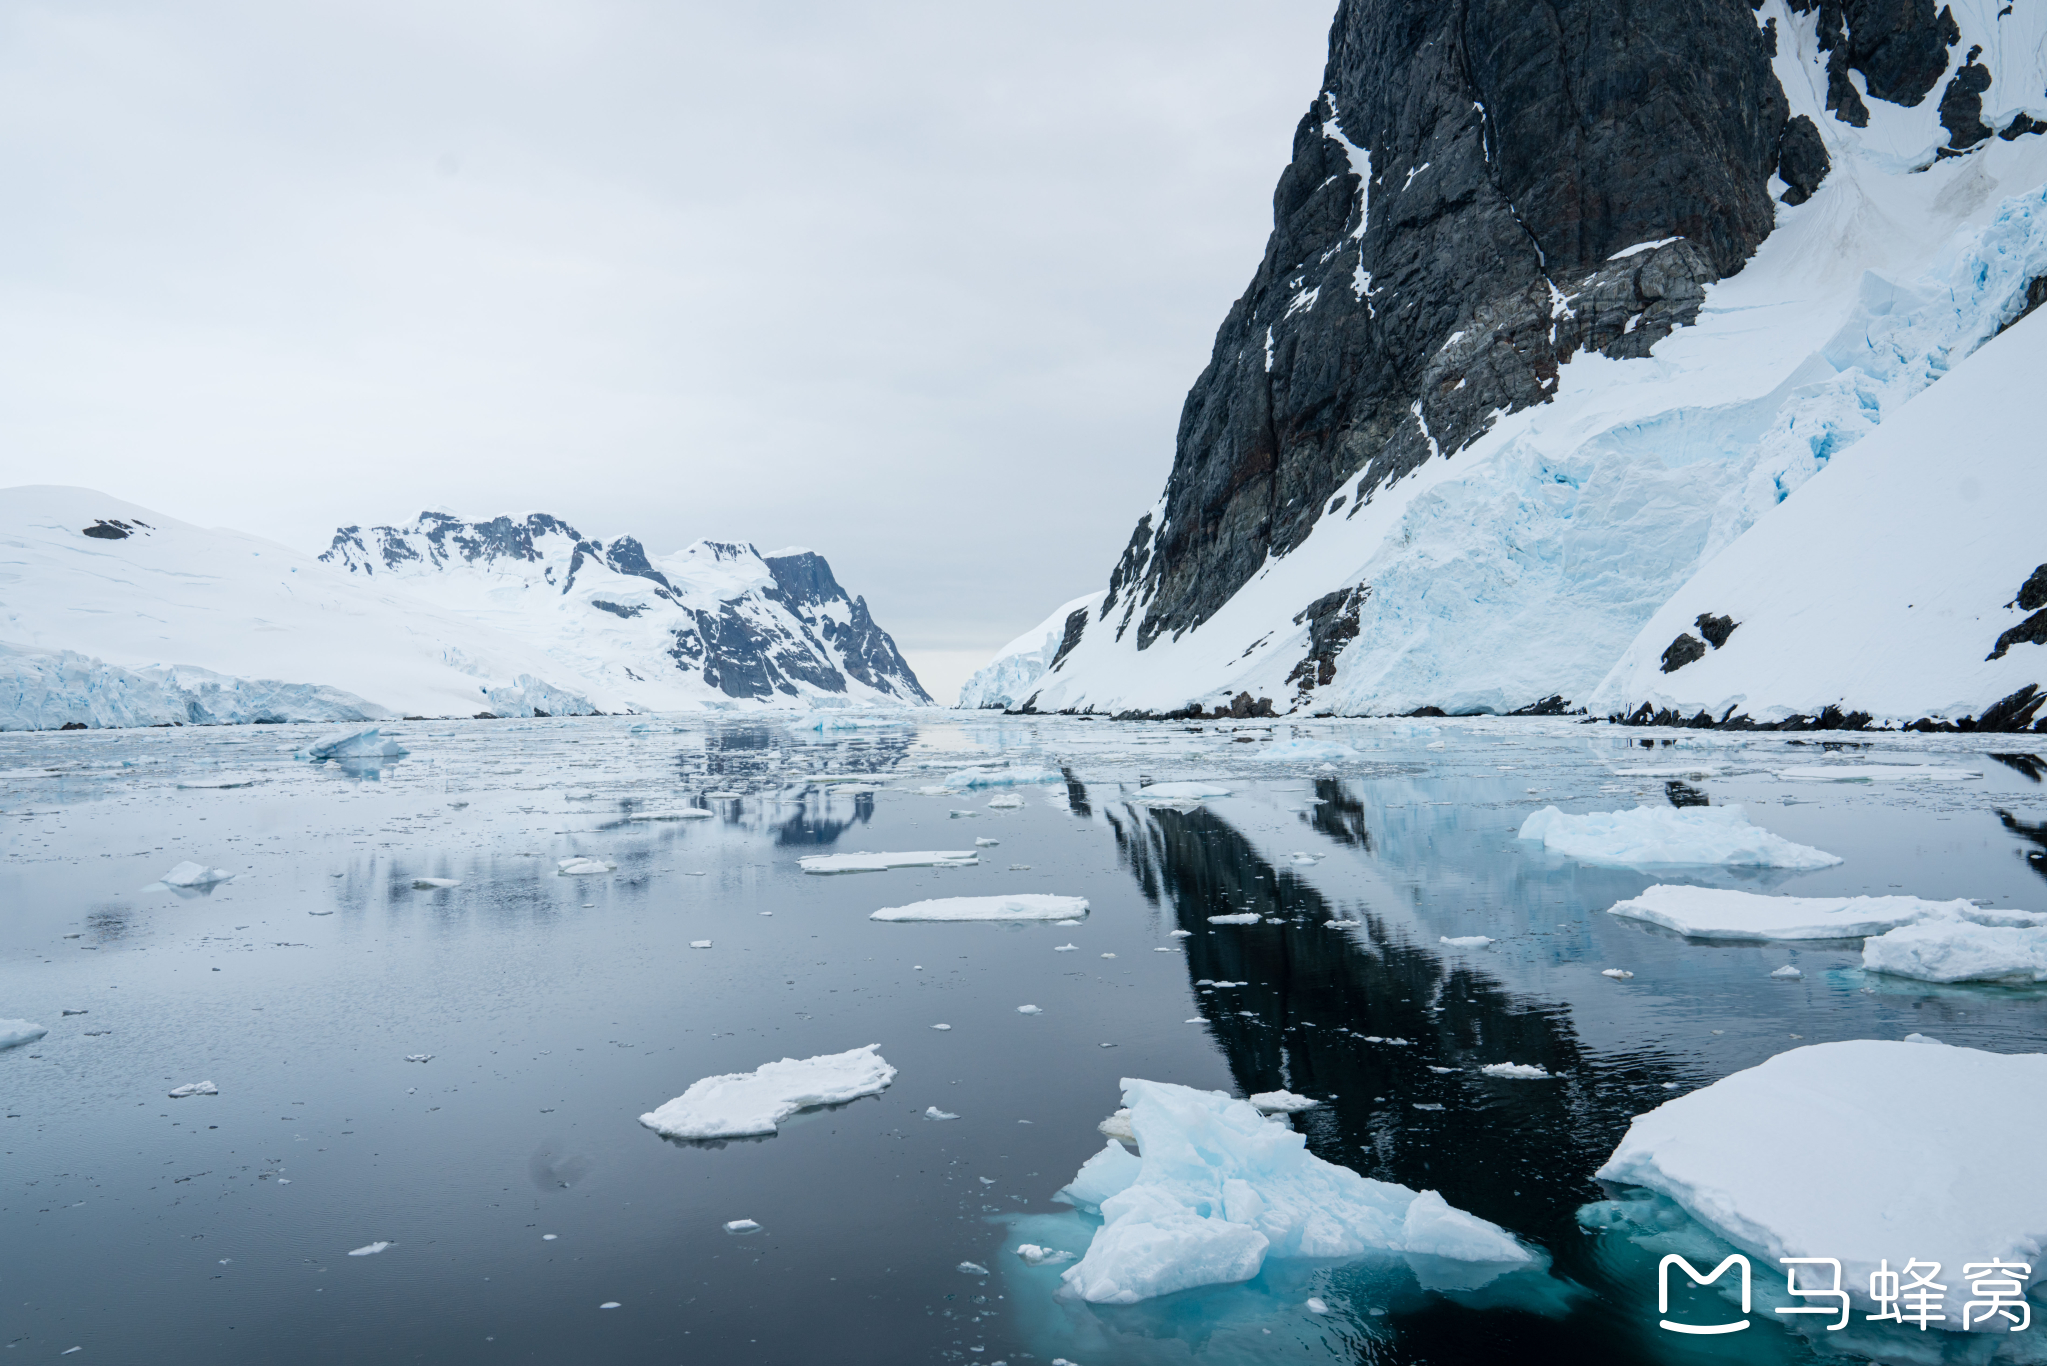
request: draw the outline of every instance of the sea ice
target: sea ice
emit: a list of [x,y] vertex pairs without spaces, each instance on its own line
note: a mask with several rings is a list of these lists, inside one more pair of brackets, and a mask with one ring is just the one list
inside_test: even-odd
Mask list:
[[991,799],[987,804],[990,809],[1006,810],[1023,808],[1024,804],[1023,799],[1012,794],[1004,794]]
[[1036,1015],[1042,1013],[1041,1008],[1034,1004],[1027,1004],[1017,1007],[1017,1013],[1025,1015]]
[[47,1034],[47,1028],[23,1019],[0,1019],[0,1049],[11,1048],[36,1041]]
[[713,941],[709,940],[694,940],[690,942],[690,947],[694,949],[709,949],[713,947]]
[[944,1111],[935,1106],[927,1106],[924,1116],[927,1120],[936,1121],[949,1121],[959,1119],[959,1114]]
[[1899,926],[1934,920],[1966,920],[1981,924],[2028,925],[2047,924],[2047,915],[1985,910],[1966,900],[1936,902],[1908,896],[1812,898],[1768,895],[1730,890],[1658,884],[1609,908],[1609,913],[1655,924],[1692,938],[1743,941],[1849,939],[1882,934]]
[[577,856],[558,860],[558,876],[578,876],[607,874],[616,870],[616,862],[599,858]]
[[424,877],[414,879],[412,885],[414,890],[435,890],[452,888],[462,885],[461,879]]
[[1528,817],[1518,834],[1521,840],[1540,841],[1549,851],[1588,863],[1627,867],[1673,864],[1747,866],[1812,869],[1839,865],[1841,858],[1810,847],[1795,844],[1749,823],[1740,805],[1713,807],[1637,807],[1631,810],[1568,815],[1552,805]]
[[225,869],[210,869],[199,863],[183,860],[159,879],[165,886],[183,888],[205,888],[232,880],[236,875]]
[[377,1241],[363,1247],[349,1251],[346,1255],[353,1257],[361,1257],[379,1254],[394,1244],[389,1241]]
[[1483,1065],[1479,1070],[1484,1075],[1507,1079],[1551,1079],[1552,1075],[1539,1065],[1525,1065],[1508,1062]]
[[658,812],[634,813],[627,818],[631,822],[666,822],[697,819],[710,819],[715,814],[707,809],[690,807]]
[[1358,750],[1338,742],[1299,738],[1279,740],[1255,747],[1251,757],[1254,761],[1277,762],[1300,762],[1335,759],[1353,759],[1358,757]]
[[1992,927],[1963,920],[1929,920],[1895,929],[1864,941],[1863,966],[1869,971],[1939,983],[1974,982],[2020,984],[2047,982],[2047,928]]
[[[1783,1257],[1839,1258],[1840,1281],[1861,1313],[1875,1309],[1867,1294],[1880,1260],[1937,1262],[1957,1276],[1966,1263],[1999,1259],[2037,1264],[2047,1237],[2047,1165],[1999,1157],[2033,1150],[2047,1124],[2047,1053],[1999,1054],[1932,1043],[1859,1040],[1796,1047],[1638,1116],[1596,1177],[1647,1188],[1672,1200],[1708,1230],[1774,1269]],[[1958,1295],[1950,1291],[1946,1329],[1959,1328]]]
[[898,907],[884,908],[871,914],[870,919],[887,922],[1014,922],[1066,920],[1087,913],[1088,903],[1085,898],[1045,894],[1014,894],[930,899]]
[[1507,1231],[1449,1206],[1439,1195],[1367,1178],[1309,1154],[1303,1134],[1267,1120],[1251,1102],[1177,1085],[1126,1078],[1122,1083],[1140,1156],[1111,1141],[1084,1166],[1060,1197],[1105,1219],[1080,1261],[1061,1275],[1068,1291],[1091,1303],[1131,1303],[1193,1287],[1246,1281],[1257,1274],[1267,1257],[1340,1258],[1381,1250],[1496,1264],[1501,1272],[1535,1260]]
[[1329,1312],[1329,1308],[1325,1301],[1317,1297],[1310,1297],[1304,1301],[1304,1306],[1310,1313],[1321,1315]]
[[1463,948],[1475,948],[1484,947],[1495,942],[1492,938],[1481,935],[1454,937],[1439,937],[1441,943],[1454,947]]
[[1013,766],[1002,768],[971,767],[954,772],[946,780],[947,787],[954,789],[993,786],[1038,784],[1064,781],[1064,776],[1059,770],[1027,766]]
[[177,1086],[167,1094],[173,1099],[204,1095],[218,1095],[218,1090],[214,1083],[209,1080]]
[[1231,788],[1212,783],[1190,782],[1156,783],[1143,787],[1135,795],[1136,800],[1144,802],[1197,802],[1207,799],[1230,795]]
[[1248,925],[1260,923],[1263,918],[1260,914],[1253,912],[1208,916],[1209,923],[1221,925]]
[[641,1123],[665,1136],[686,1139],[712,1139],[774,1134],[780,1122],[801,1109],[845,1103],[863,1096],[878,1094],[891,1083],[897,1071],[880,1057],[876,1043],[837,1054],[766,1063],[752,1072],[711,1076],[695,1082],[681,1095],[639,1118]]
[[905,867],[963,867],[977,865],[978,857],[973,851],[916,851],[892,853],[854,853],[804,856],[797,860],[805,873],[822,875],[863,872],[876,872]]
[[1253,1094],[1247,1099],[1263,1113],[1297,1113],[1319,1107],[1321,1102],[1315,1099],[1295,1094],[1285,1090]]
[[1055,946],[1054,951],[1062,952],[1077,951],[1077,945],[1069,943],[1063,945]]
[[958,1264],[957,1270],[963,1273],[974,1275],[985,1276],[989,1274],[988,1268],[969,1261],[963,1261]]
[[1074,1259],[1075,1254],[1045,1246],[1029,1243],[1020,1243],[1016,1250],[1019,1256],[1027,1265],[1036,1266],[1058,1263]]
[[722,1227],[728,1234],[742,1234],[751,1233],[759,1230],[762,1226],[754,1220],[743,1218],[725,1222]]
[[1000,845],[1000,840],[986,837],[976,837],[975,841],[976,847],[993,847]]
[[1781,979],[1799,979],[1803,977],[1803,972],[1794,965],[1786,964],[1772,971],[1770,977]]
[[1982,778],[1982,772],[1935,765],[1846,764],[1796,767],[1776,771],[1776,777],[1785,780],[1827,781],[1835,782],[1919,780],[1928,781],[1958,781]]
[[404,757],[409,752],[395,740],[383,738],[378,727],[367,727],[332,733],[298,751],[295,757],[311,761],[331,759],[392,758]]

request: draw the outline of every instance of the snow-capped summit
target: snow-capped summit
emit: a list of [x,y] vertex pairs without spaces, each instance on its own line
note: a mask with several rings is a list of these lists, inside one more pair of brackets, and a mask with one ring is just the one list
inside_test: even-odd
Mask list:
[[802,548],[764,556],[749,544],[702,539],[661,560],[650,558],[636,538],[594,539],[546,512],[471,522],[444,511],[429,511],[403,526],[343,527],[320,560],[348,573],[395,586],[451,611],[538,644],[593,687],[632,698],[635,706],[662,709],[719,701],[794,702],[829,697],[876,703],[922,705],[930,701],[888,634],[875,623],[863,598],[849,597],[822,556]]

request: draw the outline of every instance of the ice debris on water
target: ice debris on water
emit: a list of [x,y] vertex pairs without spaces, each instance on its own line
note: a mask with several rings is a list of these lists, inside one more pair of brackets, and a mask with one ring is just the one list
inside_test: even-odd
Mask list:
[[429,1053],[406,1055],[404,1060],[409,1063],[425,1063],[431,1060],[434,1055]]
[[1478,1069],[1482,1074],[1493,1077],[1507,1079],[1553,1079],[1553,1075],[1540,1066],[1504,1062],[1484,1065]]
[[578,876],[607,874],[616,870],[616,863],[605,859],[590,857],[574,856],[557,861],[557,876]]
[[871,914],[870,919],[885,922],[1008,922],[1069,919],[1087,914],[1089,904],[1085,898],[1047,894],[1014,894],[930,899],[896,907],[884,908]]
[[1098,1131],[1108,1138],[1133,1145],[1136,1143],[1136,1135],[1130,1124],[1130,1111],[1125,1108],[1116,1111],[1098,1123]]
[[1635,974],[1629,970],[1617,968],[1601,969],[1601,975],[1617,980],[1628,980],[1633,978]]
[[0,1019],[0,1049],[10,1048],[34,1042],[47,1034],[47,1027],[22,1019]]
[[957,1270],[963,1273],[981,1276],[987,1276],[989,1272],[987,1268],[971,1261],[963,1261],[958,1264]]
[[318,761],[330,759],[403,758],[409,752],[395,740],[382,737],[378,727],[370,727],[332,733],[298,751],[295,756],[301,760]]
[[1169,782],[1146,785],[1134,796],[1137,801],[1149,803],[1195,804],[1207,799],[1230,795],[1231,788],[1211,783],[1193,782]]
[[744,1234],[758,1231],[762,1226],[755,1221],[747,1218],[743,1218],[725,1222],[722,1229],[729,1234]]
[[461,879],[445,878],[422,877],[413,879],[412,886],[414,890],[437,890],[453,888],[462,885]]
[[798,863],[806,874],[824,875],[863,872],[878,872],[905,867],[968,867],[978,864],[978,856],[971,851],[917,851],[894,853],[870,853],[864,852],[800,857]]
[[642,1124],[666,1136],[681,1139],[714,1139],[773,1134],[781,1121],[803,1109],[844,1103],[883,1091],[893,1081],[897,1071],[880,1057],[877,1043],[836,1054],[766,1063],[751,1072],[706,1077],[692,1084],[684,1093],[639,1118]]
[[1040,1007],[1034,1004],[1026,1004],[1017,1007],[1017,1013],[1025,1015],[1036,1015],[1042,1013]]
[[1023,799],[1013,794],[1004,794],[991,799],[986,805],[991,809],[1004,810],[1021,808],[1024,804]]
[[1815,869],[1835,866],[1844,861],[1835,855],[1786,840],[1749,822],[1741,805],[1712,807],[1637,807],[1631,810],[1568,815],[1552,805],[1527,817],[1518,833],[1521,840],[1539,842],[1551,852],[1583,862],[1609,866],[1708,865]]
[[1263,1113],[1297,1113],[1319,1107],[1321,1102],[1315,1099],[1282,1090],[1253,1094],[1248,1098],[1250,1103]]
[[236,875],[228,870],[216,868],[210,869],[203,864],[190,861],[182,861],[158,879],[164,886],[180,888],[205,888],[233,880]]
[[935,1023],[930,1028],[936,1031],[945,1032],[952,1030],[952,1026],[948,1023]]
[[1310,1297],[1304,1301],[1304,1307],[1311,1313],[1318,1315],[1328,1314],[1329,1310],[1327,1303],[1318,1297]]
[[1794,965],[1787,964],[1776,969],[1769,975],[1773,978],[1788,979],[1802,978],[1804,974]]
[[1865,941],[1862,964],[1867,971],[1937,983],[1975,982],[2020,985],[2047,982],[2047,927],[1990,926],[1959,920],[1926,922],[1905,926]]
[[1027,1265],[1038,1266],[1074,1260],[1075,1254],[1041,1245],[1029,1243],[1021,1243],[1016,1250],[1019,1256]]
[[1169,932],[1171,937],[1180,938],[1192,937],[1192,932],[1184,929],[1177,929]]
[[622,1307],[621,1302],[613,1301],[604,1302],[599,1305],[600,1310],[610,1310]]
[[391,1242],[380,1240],[350,1251],[346,1255],[353,1257],[361,1257],[379,1254],[395,1244]]
[[1260,923],[1263,918],[1260,914],[1253,912],[1216,915],[1207,917],[1208,923],[1222,925],[1247,925]]
[[1140,1151],[1135,1157],[1113,1140],[1086,1163],[1060,1196],[1104,1218],[1081,1260],[1061,1274],[1064,1285],[1086,1302],[1126,1304],[1199,1286],[1249,1281],[1269,1258],[1351,1258],[1373,1249],[1483,1264],[1500,1273],[1533,1263],[1534,1256],[1502,1228],[1448,1205],[1439,1194],[1370,1179],[1309,1154],[1303,1134],[1269,1121],[1249,1102],[1178,1085],[1125,1078],[1124,1096]]
[[1055,946],[1054,951],[1062,952],[1077,951],[1078,946],[1071,943]]
[[167,1094],[173,1099],[204,1095],[218,1095],[218,1090],[214,1083],[208,1080],[178,1086]]
[[1440,942],[1445,945],[1460,948],[1481,948],[1496,942],[1493,938],[1481,935],[1470,935],[1457,937],[1439,936]]
[[713,947],[713,941],[709,940],[694,940],[689,942],[692,949],[709,949]]
[[976,837],[975,842],[976,846],[983,847],[991,847],[998,846],[1001,841],[997,839],[982,837]]
[[934,1121],[947,1121],[959,1119],[959,1114],[940,1110],[936,1105],[927,1107],[923,1118]]
[[1996,927],[2047,926],[2047,914],[1979,907],[1965,899],[1937,902],[1909,896],[1797,897],[1688,886],[1656,885],[1609,908],[1609,914],[1646,921],[1689,937],[1749,942],[1863,938],[1919,923],[1964,922]]

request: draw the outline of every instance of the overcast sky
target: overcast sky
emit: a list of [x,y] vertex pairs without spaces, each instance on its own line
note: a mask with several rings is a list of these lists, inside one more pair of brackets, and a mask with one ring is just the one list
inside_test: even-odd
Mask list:
[[706,536],[819,549],[948,703],[971,667],[1066,599],[1097,588],[1169,469],[1178,410],[1225,312],[1255,270],[1294,126],[1317,92],[1333,0],[775,4],[566,0],[112,3],[12,0],[0,21],[0,483],[80,483],[200,524],[238,527],[317,552],[340,524],[404,521],[437,504],[477,517],[545,509],[602,539],[631,533],[660,555]]

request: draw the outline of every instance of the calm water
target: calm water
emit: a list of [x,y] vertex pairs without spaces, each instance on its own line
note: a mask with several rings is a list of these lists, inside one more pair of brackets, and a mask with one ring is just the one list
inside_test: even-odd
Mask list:
[[[1804,1360],[1811,1348],[1772,1326],[1736,1346],[1660,1335],[1641,1249],[1575,1221],[1630,1116],[1798,1043],[1922,1033],[2005,1052],[2047,1045],[2047,996],[1865,980],[1855,946],[1710,947],[1614,919],[1604,908],[1662,878],[1531,854],[1513,835],[1530,810],[1710,800],[1847,861],[1817,874],[1683,876],[1682,881],[1814,894],[1894,891],[2047,908],[2047,803],[2039,768],[1988,737],[1879,742],[1850,756],[1960,755],[1982,780],[1938,785],[1784,782],[1771,771],[1831,752],[1771,736],[1736,746],[1563,722],[1324,723],[1294,731],[1358,748],[1333,766],[1261,762],[1262,730],[944,716],[912,726],[821,736],[757,722],[532,721],[392,725],[412,754],[380,768],[294,762],[300,727],[0,736],[0,1012],[50,1026],[41,1042],[0,1053],[0,1337],[12,1358],[126,1362],[1047,1362]],[[1249,1093],[1284,1086],[1329,1101],[1297,1122],[1322,1158],[1443,1195],[1548,1251],[1551,1271],[1477,1292],[1425,1288],[1396,1266],[1272,1266],[1252,1284],[1111,1310],[1056,1300],[1057,1269],[1022,1266],[1019,1238],[1081,1249],[1088,1222],[1048,1199],[1094,1150],[1125,1075]],[[702,1076],[875,1043],[900,1074],[883,1096],[797,1117],[768,1140],[692,1146],[662,1140],[636,1120]],[[1003,891],[1085,895],[1093,911],[1080,927],[874,924],[869,911],[925,897]],[[806,878],[795,861],[807,852],[972,847],[993,838],[977,868]],[[1001,790],[923,793],[960,766],[1013,759],[1063,769],[1066,781],[1018,789],[1021,808],[991,808]],[[1232,793],[1189,810],[1134,802],[1143,781],[1218,781]],[[206,895],[139,890],[184,858],[241,875]],[[1544,1065],[1558,1082],[1489,1082],[1469,1069],[1502,1059]],[[847,797],[802,783],[811,774],[873,773],[879,790]],[[609,877],[556,877],[571,853],[616,860]],[[1617,776],[1614,769],[1710,764],[1721,776]],[[682,806],[711,808],[709,821],[631,820]],[[1213,928],[1208,915],[1251,909],[1269,921]],[[169,1101],[170,1087],[204,1079],[220,1095]],[[461,878],[452,890],[413,891],[414,877]],[[1440,943],[1474,933],[1499,941],[1476,951]]]

